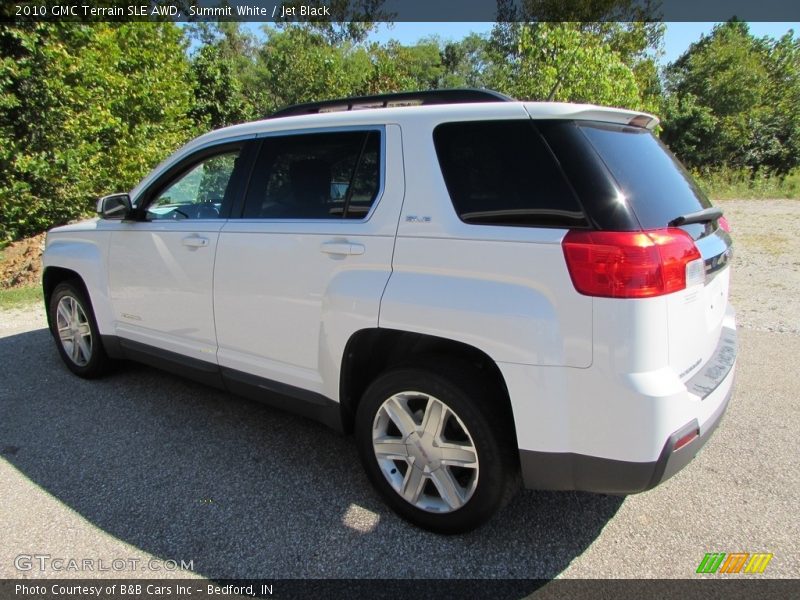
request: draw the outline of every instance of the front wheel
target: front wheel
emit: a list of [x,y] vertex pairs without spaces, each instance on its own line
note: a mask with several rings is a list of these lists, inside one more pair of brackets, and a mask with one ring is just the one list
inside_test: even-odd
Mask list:
[[81,287],[72,281],[59,283],[52,293],[48,307],[52,332],[60,355],[67,367],[74,373],[85,378],[98,377],[107,370],[110,362],[102,345],[91,305]]
[[472,378],[468,372],[455,372],[444,369],[401,368],[384,373],[371,384],[358,407],[355,432],[361,460],[371,481],[395,512],[412,523],[438,533],[458,533],[471,530],[488,520],[510,496],[515,480],[514,447],[507,441],[515,436],[504,429],[509,424],[499,417],[501,398],[492,395],[491,388]]

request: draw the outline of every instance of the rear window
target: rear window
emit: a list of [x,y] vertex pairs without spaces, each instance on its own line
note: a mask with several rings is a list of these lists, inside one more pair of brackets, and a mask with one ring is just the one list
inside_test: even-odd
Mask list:
[[550,150],[530,120],[515,121],[457,122],[439,125],[434,131],[434,143],[444,179],[456,212],[464,222],[476,224],[554,227],[583,227],[587,224],[583,211]]
[[[665,227],[676,217],[699,211],[712,205],[694,182],[691,176],[660,140],[646,130],[634,127],[590,122],[579,122],[579,126],[608,168],[620,187],[643,229],[652,229]],[[703,225],[697,225],[693,228],[705,229]]]

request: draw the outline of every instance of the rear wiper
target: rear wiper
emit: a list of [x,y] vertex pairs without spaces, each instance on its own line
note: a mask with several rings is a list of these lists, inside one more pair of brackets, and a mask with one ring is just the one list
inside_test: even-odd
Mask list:
[[699,211],[676,217],[668,223],[668,226],[673,227],[697,223],[706,223],[718,219],[723,216],[723,210],[717,207],[710,207]]

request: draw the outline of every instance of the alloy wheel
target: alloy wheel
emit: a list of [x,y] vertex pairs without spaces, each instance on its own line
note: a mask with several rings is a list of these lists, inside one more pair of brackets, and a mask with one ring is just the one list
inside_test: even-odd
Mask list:
[[442,401],[430,395],[413,391],[393,395],[382,403],[374,418],[372,434],[373,450],[382,473],[394,490],[410,504],[427,512],[446,513],[456,511],[467,503],[474,493],[478,482],[479,470],[478,454],[469,431],[455,412]]
[[75,365],[82,367],[87,365],[91,359],[93,344],[91,330],[87,316],[83,308],[75,298],[69,295],[65,295],[58,302],[56,313],[56,322],[59,340],[66,354]]

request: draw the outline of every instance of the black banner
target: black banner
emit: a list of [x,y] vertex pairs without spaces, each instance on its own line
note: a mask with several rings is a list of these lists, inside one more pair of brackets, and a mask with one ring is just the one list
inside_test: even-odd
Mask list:
[[312,598],[336,600],[375,600],[401,598],[429,598],[434,600],[507,599],[530,598],[534,600],[575,599],[641,600],[648,598],[692,600],[712,600],[716,598],[730,600],[772,600],[797,598],[800,593],[800,580],[767,580],[737,576],[721,577],[712,579],[664,580],[523,580],[349,580],[345,579],[329,580],[136,580],[132,579],[56,580],[40,579],[0,580],[0,600],[165,600],[188,599],[197,600],[255,598],[273,598],[283,600]]
[[203,21],[301,22],[310,21],[473,22],[516,21],[612,21],[719,22],[734,18],[754,22],[785,22],[800,21],[800,2],[783,0],[629,0],[380,0],[187,0],[26,0],[6,2],[0,12],[2,20],[7,22],[34,21],[130,21],[169,20],[178,22]]

